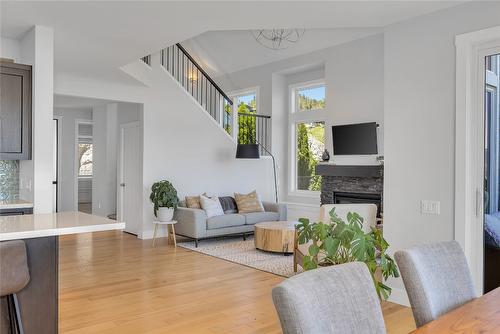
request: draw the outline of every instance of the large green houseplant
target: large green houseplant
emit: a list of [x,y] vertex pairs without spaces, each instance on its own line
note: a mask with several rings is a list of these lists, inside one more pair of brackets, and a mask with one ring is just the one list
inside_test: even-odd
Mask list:
[[298,232],[298,244],[311,243],[303,259],[303,269],[310,270],[322,266],[334,265],[357,261],[364,262],[370,271],[379,298],[387,299],[391,292],[391,288],[383,283],[388,277],[399,277],[399,272],[394,261],[386,252],[389,245],[382,235],[380,230],[372,227],[370,232],[366,233],[362,229],[363,219],[358,213],[348,213],[346,222],[339,218],[333,209],[329,212],[330,222],[322,222],[312,223],[307,219],[301,218],[297,226]]
[[177,207],[179,202],[176,189],[174,187],[170,182],[166,180],[162,180],[153,184],[151,188],[152,192],[151,191],[150,199],[153,203],[154,207],[154,213],[158,220],[164,222],[171,221],[173,217],[174,211]]

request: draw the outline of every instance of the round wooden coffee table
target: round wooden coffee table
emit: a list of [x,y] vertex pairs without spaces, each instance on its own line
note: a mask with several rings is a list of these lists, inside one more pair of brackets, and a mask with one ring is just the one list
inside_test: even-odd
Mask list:
[[254,239],[255,247],[258,249],[271,252],[288,253],[293,253],[294,249],[295,229],[295,225],[299,223],[295,221],[275,221],[271,222],[262,222],[254,225]]

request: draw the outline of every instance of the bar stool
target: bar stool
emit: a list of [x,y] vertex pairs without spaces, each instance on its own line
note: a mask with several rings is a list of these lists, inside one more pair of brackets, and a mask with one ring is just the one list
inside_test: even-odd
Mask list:
[[27,260],[27,255],[25,243],[21,240],[10,241],[0,242],[0,297],[7,296],[7,301],[10,323],[11,333],[25,334],[24,333],[18,299],[16,294],[22,290],[28,283],[30,278]]

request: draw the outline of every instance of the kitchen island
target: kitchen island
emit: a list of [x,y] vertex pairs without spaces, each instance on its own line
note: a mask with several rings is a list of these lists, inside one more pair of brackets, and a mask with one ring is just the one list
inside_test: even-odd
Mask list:
[[[26,287],[17,294],[20,306],[24,330],[26,334],[39,333],[54,334],[58,332],[58,237],[62,235],[124,229],[126,224],[101,217],[78,212],[62,212],[59,213],[10,216],[0,216],[0,242],[12,240],[22,240],[26,243],[30,281]],[[8,333],[9,319],[6,301],[3,297],[0,301],[0,333]],[[0,267],[0,270],[9,270],[9,268]]]

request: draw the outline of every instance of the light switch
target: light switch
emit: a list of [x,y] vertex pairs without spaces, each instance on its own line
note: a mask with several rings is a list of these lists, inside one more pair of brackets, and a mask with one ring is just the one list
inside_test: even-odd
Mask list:
[[439,215],[440,213],[440,201],[422,200],[421,202],[421,212],[422,214],[435,215]]

